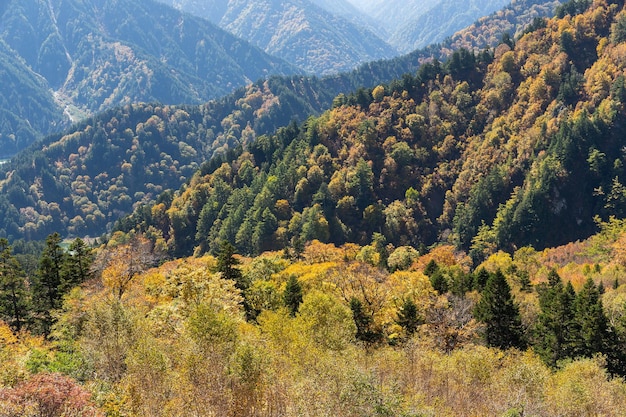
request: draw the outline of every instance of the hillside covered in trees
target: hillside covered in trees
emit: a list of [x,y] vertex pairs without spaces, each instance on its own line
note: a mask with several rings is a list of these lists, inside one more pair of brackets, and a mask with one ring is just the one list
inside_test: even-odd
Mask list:
[[[185,11],[207,19],[231,33],[259,47],[269,54],[283,59],[311,74],[325,75],[352,70],[362,63],[393,57],[399,54],[394,48],[375,35],[368,27],[354,22],[343,13],[335,13],[316,5],[313,1],[303,0],[249,2],[245,0],[223,0],[210,2],[196,1],[160,0],[166,3]],[[347,2],[344,7],[351,6]]]
[[[121,215],[129,213],[139,202],[148,203],[162,191],[176,189],[190,177],[200,165],[217,151],[222,152],[253,140],[260,135],[274,133],[278,127],[285,126],[292,120],[303,122],[311,115],[317,115],[329,108],[338,95],[401,78],[404,73],[414,73],[422,63],[437,57],[444,59],[452,53],[452,47],[447,44],[429,48],[392,60],[369,63],[354,71],[319,79],[315,77],[274,77],[237,90],[234,94],[198,107],[145,104],[129,105],[102,113],[75,126],[66,133],[50,136],[2,168],[4,180],[0,181],[0,231],[9,238],[43,239],[46,235],[59,230],[74,236],[98,236],[106,232]],[[507,19],[498,18],[481,22],[479,36],[464,35],[462,44],[483,48],[487,39],[494,42],[500,31],[530,23],[533,13],[523,14],[524,8],[519,7],[507,14]],[[108,160],[105,168],[102,162],[103,154]],[[538,9],[537,13],[547,13],[548,9]],[[47,184],[45,193],[40,189],[43,183]],[[359,94],[363,96],[370,94],[363,89]],[[482,36],[483,31],[488,31],[491,37]]]
[[5,75],[0,90],[0,99],[3,104],[0,122],[0,154],[13,154],[43,135],[60,131],[70,120],[81,120],[87,115],[125,104],[156,101],[166,104],[198,104],[229,93],[238,87],[274,74],[296,74],[300,70],[203,20],[188,16],[153,0],[131,1],[123,0],[114,2],[94,0],[84,1],[28,0],[24,1],[4,1],[0,9],[0,67]]
[[626,286],[624,282],[626,223],[615,220],[602,224],[602,232],[585,242],[538,252],[527,246],[510,255],[499,251],[473,270],[467,257],[446,244],[421,254],[407,245],[388,252],[386,247],[308,243],[301,253],[268,252],[253,258],[238,256],[229,242],[222,243],[216,254],[163,262],[162,252],[142,235],[114,234],[107,244],[93,252],[77,239],[66,252],[55,234],[48,238],[33,272],[26,274],[5,239],[0,239],[0,358],[0,410],[8,416],[61,415],[102,416],[192,416],[210,413],[226,416],[472,416],[618,416],[626,405],[626,344]]
[[577,2],[573,11],[561,8],[562,17],[547,21],[515,42],[503,43],[492,53],[456,52],[443,66],[437,62],[423,65],[416,75],[346,97],[338,97],[332,110],[299,126],[294,124],[273,135],[262,136],[229,157],[210,161],[177,193],[140,210],[120,224],[122,231],[137,227],[162,239],[174,255],[215,250],[220,239],[232,242],[240,253],[255,254],[288,246],[296,247],[313,239],[339,244],[350,242],[369,244],[375,236],[392,245],[429,245],[443,240],[465,250],[478,262],[498,249],[512,250],[529,244],[542,249],[587,237],[596,231],[596,217],[622,216],[624,208],[622,139],[624,132],[622,37],[622,5],[597,2],[587,10]]
[[[10,219],[11,241],[0,236],[0,414],[11,416],[302,416],[588,417],[621,415],[626,407],[626,194],[624,180],[626,9],[623,1],[573,0],[559,7],[555,18],[535,21],[520,38],[505,37],[494,50],[454,52],[445,63],[430,59],[415,73],[369,89],[333,96],[316,89],[330,79],[274,78],[253,84],[226,98],[201,106],[131,105],[90,119],[68,134],[48,139],[41,151],[21,154],[5,171],[0,218]],[[48,231],[70,225],[76,235],[87,231],[86,218],[106,224],[118,219],[116,230],[99,240],[68,240]],[[333,108],[298,122],[284,119],[328,101]],[[44,243],[13,241],[26,231],[33,237],[48,233]],[[159,185],[185,182],[179,190],[160,193]],[[131,217],[119,216],[135,206]]]

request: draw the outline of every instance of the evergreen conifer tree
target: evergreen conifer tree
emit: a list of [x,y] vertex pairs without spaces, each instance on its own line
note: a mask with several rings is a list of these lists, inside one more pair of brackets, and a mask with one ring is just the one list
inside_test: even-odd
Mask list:
[[364,342],[369,345],[376,343],[382,338],[382,334],[374,329],[373,328],[373,319],[365,310],[361,301],[354,297],[350,301],[350,308],[352,311],[354,322],[356,326],[356,339]]
[[488,345],[504,349],[516,347],[517,348],[524,348],[525,344],[523,330],[518,308],[512,297],[510,287],[501,271],[498,271],[489,277],[483,291],[481,299],[476,306],[475,311],[475,318],[486,325],[485,332],[485,339]]
[[575,292],[570,282],[564,286],[557,272],[553,269],[548,275],[548,282],[538,286],[540,312],[535,329],[535,341],[534,346],[539,355],[548,365],[555,366],[559,360],[574,356],[574,341],[577,336],[577,326],[574,316],[574,306]]
[[424,270],[424,274],[429,277],[433,275],[435,272],[439,270],[439,266],[438,265],[434,259],[431,259],[426,266]]
[[575,355],[589,357],[605,351],[605,343],[608,339],[608,331],[609,327],[608,320],[604,312],[599,290],[596,286],[592,278],[588,278],[583,287],[576,296],[574,304],[576,322],[579,333],[575,341]]
[[429,278],[432,286],[439,294],[444,294],[448,292],[449,286],[447,279],[441,271],[441,270],[437,269]]
[[416,331],[418,326],[422,324],[422,320],[419,316],[416,304],[411,298],[406,298],[404,302],[398,313],[397,323],[404,329],[407,336],[409,337]]
[[28,318],[30,308],[28,291],[26,285],[26,280],[24,272],[21,266],[12,253],[12,249],[9,245],[7,238],[0,238],[0,317],[8,323],[15,331],[19,332],[25,324]]
[[247,290],[248,286],[244,281],[241,271],[237,266],[240,262],[234,257],[235,251],[234,245],[227,241],[223,241],[220,245],[219,253],[218,253],[216,270],[222,274],[222,278],[232,280],[235,282],[236,287],[242,291]]
[[283,299],[285,304],[289,310],[292,317],[294,317],[298,311],[299,307],[303,300],[302,288],[299,282],[295,276],[291,275],[288,281],[283,295]]
[[490,276],[489,272],[484,268],[481,267],[481,268],[474,272],[473,287],[475,290],[482,291],[484,288]]
[[222,274],[222,278],[234,281],[236,288],[240,290],[243,298],[242,304],[247,320],[255,320],[258,312],[254,310],[247,299],[247,295],[250,284],[245,278],[240,269],[236,266],[240,263],[234,256],[235,252],[235,248],[229,241],[223,241],[220,245],[220,249],[218,254],[216,270]]
[[93,262],[93,255],[91,249],[82,239],[78,238],[73,241],[69,247],[69,252],[65,258],[65,261],[62,270],[62,292],[68,292],[72,288],[88,280],[92,275],[91,266]]
[[34,279],[33,288],[33,301],[35,310],[42,327],[41,329],[44,334],[48,335],[53,322],[52,311],[60,308],[63,294],[62,289],[63,282],[62,271],[66,255],[60,245],[61,239],[59,233],[54,233],[47,237],[44,249],[41,256],[37,273]]

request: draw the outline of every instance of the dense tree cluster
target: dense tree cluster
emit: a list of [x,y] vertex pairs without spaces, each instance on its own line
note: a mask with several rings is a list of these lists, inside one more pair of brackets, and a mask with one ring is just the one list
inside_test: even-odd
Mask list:
[[[603,232],[576,248],[562,247],[540,252],[523,247],[511,255],[499,251],[472,271],[469,258],[447,245],[416,255],[409,265],[390,272],[379,267],[366,246],[347,244],[339,247],[313,240],[300,253],[268,252],[253,258],[241,257],[229,243],[222,243],[217,257],[207,256],[177,259],[152,268],[155,261],[141,262],[142,254],[154,252],[146,239],[115,234],[106,247],[99,247],[94,265],[101,271],[94,279],[66,292],[46,341],[34,342],[32,326],[18,330],[0,322],[0,406],[4,410],[26,410],[32,406],[78,409],[85,415],[116,415],[165,414],[193,415],[209,411],[225,415],[317,415],[327,409],[339,416],[368,415],[397,415],[426,411],[440,415],[521,415],[522,410],[537,416],[580,415],[581,408],[614,416],[626,403],[623,380],[615,376],[626,374],[623,339],[626,335],[625,285],[621,282],[606,289],[603,283],[622,275],[624,264],[620,255],[626,228],[622,221],[601,224]],[[54,263],[56,236],[49,237],[40,267]],[[431,282],[436,275],[448,288],[436,291]],[[130,280],[123,266],[137,265]],[[55,397],[36,395],[45,390]]]
[[264,135],[227,157],[208,163],[170,200],[143,208],[118,226],[124,231],[136,227],[163,240],[173,255],[217,250],[216,241],[228,240],[243,254],[256,254],[270,249],[297,248],[314,239],[337,244],[352,242],[371,246],[385,265],[388,257],[374,239],[377,234],[393,247],[428,245],[444,239],[469,252],[475,264],[500,248],[508,250],[531,244],[539,249],[583,238],[597,230],[594,216],[620,215],[623,207],[623,154],[620,140],[626,115],[622,102],[623,68],[620,45],[610,41],[619,32],[620,5],[597,2],[584,13],[550,21],[515,42],[504,42],[491,53],[455,52],[445,64],[435,61],[422,65],[416,76],[406,75],[400,80],[335,98],[333,109],[300,125],[292,124],[273,135]]
[[59,234],[55,233],[46,238],[45,246],[39,258],[37,270],[31,275],[27,274],[6,238],[0,238],[0,319],[18,333],[23,330],[49,335],[55,319],[55,313],[61,308],[63,298],[70,290],[93,277],[92,265],[93,257],[91,248],[82,240],[78,238],[63,248]]
[[[0,116],[0,142],[3,146],[0,156],[11,155],[45,135],[62,130],[71,120],[81,120],[87,115],[132,103],[157,101],[166,104],[199,103],[227,94],[253,80],[275,74],[297,74],[299,70],[283,61],[265,54],[259,49],[203,20],[190,16],[183,18],[181,13],[158,2],[148,0],[143,2],[123,1],[113,4],[95,1],[73,2],[32,0],[28,2],[6,0],[0,10],[0,71],[3,75],[3,84],[0,88],[1,111]],[[179,28],[174,35],[171,30],[172,26]]]

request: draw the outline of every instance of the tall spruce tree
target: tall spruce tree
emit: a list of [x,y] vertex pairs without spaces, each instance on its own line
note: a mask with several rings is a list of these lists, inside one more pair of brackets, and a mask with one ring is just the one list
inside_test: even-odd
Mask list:
[[570,282],[565,287],[557,271],[553,270],[548,275],[548,282],[538,286],[540,312],[537,321],[534,334],[534,348],[540,356],[548,365],[556,366],[557,362],[568,357],[573,357],[575,348],[575,342],[578,332],[574,308],[575,292]]
[[0,238],[0,318],[9,324],[15,331],[19,332],[27,322],[30,311],[29,294],[27,289],[25,273],[17,260],[13,255],[11,246],[6,238]]
[[522,325],[518,307],[514,302],[508,282],[502,272],[498,270],[495,274],[491,274],[487,281],[480,300],[476,306],[475,311],[475,316],[477,320],[485,324],[485,338],[486,342],[489,346],[496,347],[503,349],[514,348],[524,348],[526,344]]
[[235,253],[235,248],[229,241],[223,241],[220,245],[217,261],[216,271],[222,273],[222,278],[225,279],[233,280],[237,288],[244,291],[248,288],[248,285],[244,282],[243,275],[237,265],[239,265],[239,261],[234,257]]
[[303,300],[302,288],[299,282],[295,276],[291,275],[287,283],[285,290],[283,294],[283,300],[286,306],[289,310],[292,317],[295,317]]
[[353,318],[356,328],[356,339],[364,342],[369,346],[373,345],[381,340],[383,336],[381,332],[374,328],[372,316],[365,310],[361,301],[353,296],[350,301],[350,308],[352,312]]
[[407,337],[409,337],[414,334],[417,329],[419,325],[423,323],[423,319],[419,316],[417,306],[411,298],[407,298],[398,312],[397,324],[401,326],[404,330]]
[[473,273],[473,287],[474,289],[482,292],[490,276],[489,272],[484,268],[482,267]]
[[222,278],[234,281],[236,288],[240,290],[243,298],[242,306],[244,310],[247,320],[255,320],[258,312],[253,309],[247,298],[248,291],[250,284],[243,275],[241,271],[237,266],[239,264],[239,260],[234,257],[235,252],[235,248],[229,241],[223,241],[220,245],[217,261],[216,271],[222,273]]
[[54,233],[47,237],[44,249],[40,259],[38,270],[33,283],[33,301],[36,313],[41,326],[41,330],[45,335],[49,334],[53,319],[52,312],[61,307],[63,278],[62,277],[62,270],[65,260],[66,255],[61,246],[61,239],[59,233]]
[[578,336],[574,341],[575,345],[574,350],[576,356],[581,356],[590,357],[597,353],[604,352],[608,339],[609,325],[608,320],[604,312],[599,290],[592,278],[588,278],[583,287],[577,295],[574,302],[575,318],[577,324]]
[[91,266],[93,262],[93,256],[91,248],[80,238],[76,238],[69,246],[69,250],[65,258],[62,270],[62,292],[68,292],[72,288],[88,280],[92,275]]

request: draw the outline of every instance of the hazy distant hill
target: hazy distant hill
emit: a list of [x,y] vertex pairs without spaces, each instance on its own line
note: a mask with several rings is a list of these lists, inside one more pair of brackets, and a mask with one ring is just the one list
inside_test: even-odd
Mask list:
[[[157,101],[165,103],[199,103],[228,93],[237,87],[272,74],[285,74],[297,72],[295,68],[203,20],[183,14],[162,4],[147,0],[139,1],[123,0],[114,1],[94,0],[13,0],[1,10],[0,37],[12,51],[6,50],[0,66],[13,68],[13,73],[22,64],[19,78],[28,77],[27,67],[39,76],[37,94],[33,96],[25,90],[0,90],[7,105],[0,123],[0,135],[6,137],[19,131],[9,121],[8,113],[19,115],[35,134],[48,133],[51,127],[63,122],[61,115],[52,103],[52,93],[69,114],[79,117],[114,106],[142,101]],[[22,100],[11,99],[11,92],[36,100],[40,107],[49,107],[45,112],[36,111],[34,105],[25,110]]]
[[373,27],[374,23],[364,18],[362,25],[355,24],[349,12],[359,13],[346,1],[330,2],[317,0],[319,6],[307,0],[267,0],[251,2],[246,0],[220,0],[208,2],[197,0],[161,0],[167,3],[193,14],[206,18],[232,33],[255,44],[271,54],[279,57],[311,73],[326,74],[350,70],[362,63],[383,58],[391,58],[398,52],[365,27]]
[[438,42],[471,24],[481,17],[485,16],[507,5],[510,0],[470,0],[462,2],[455,0],[438,1],[431,9],[412,20],[406,22],[395,30],[388,41],[402,51],[407,52],[420,48],[432,43]]
[[[161,191],[178,187],[188,179],[193,170],[217,151],[224,151],[255,140],[260,135],[270,133],[294,120],[301,122],[331,106],[336,95],[397,79],[404,84],[403,73],[416,73],[421,63],[433,57],[444,59],[449,55],[452,45],[481,49],[500,38],[503,31],[516,32],[536,16],[551,11],[550,7],[532,5],[533,0],[522,0],[503,12],[484,19],[474,28],[454,37],[441,48],[431,47],[398,58],[364,64],[358,70],[325,78],[307,77],[276,77],[238,90],[233,94],[201,106],[168,107],[149,105],[127,106],[109,111],[79,125],[66,134],[48,138],[41,147],[19,155],[14,162],[3,167],[10,175],[0,182],[0,228],[10,235],[42,238],[48,233],[61,230],[71,234],[100,234],[118,218],[138,203],[150,201]],[[355,95],[362,100],[370,93],[362,89]],[[38,184],[47,184],[43,191]],[[335,102],[341,103],[341,95]]]
[[0,158],[14,154],[19,150],[31,143],[43,133],[48,133],[64,126],[68,119],[63,116],[63,110],[55,101],[45,80],[36,74],[17,57],[4,42],[0,40]]
[[[352,0],[353,5],[380,22],[381,30],[376,33],[401,52],[408,52],[442,40],[474,22],[478,19],[491,13],[509,4],[511,0],[473,0],[462,2],[455,0],[368,0],[364,1]],[[385,37],[385,32],[389,34]]]

